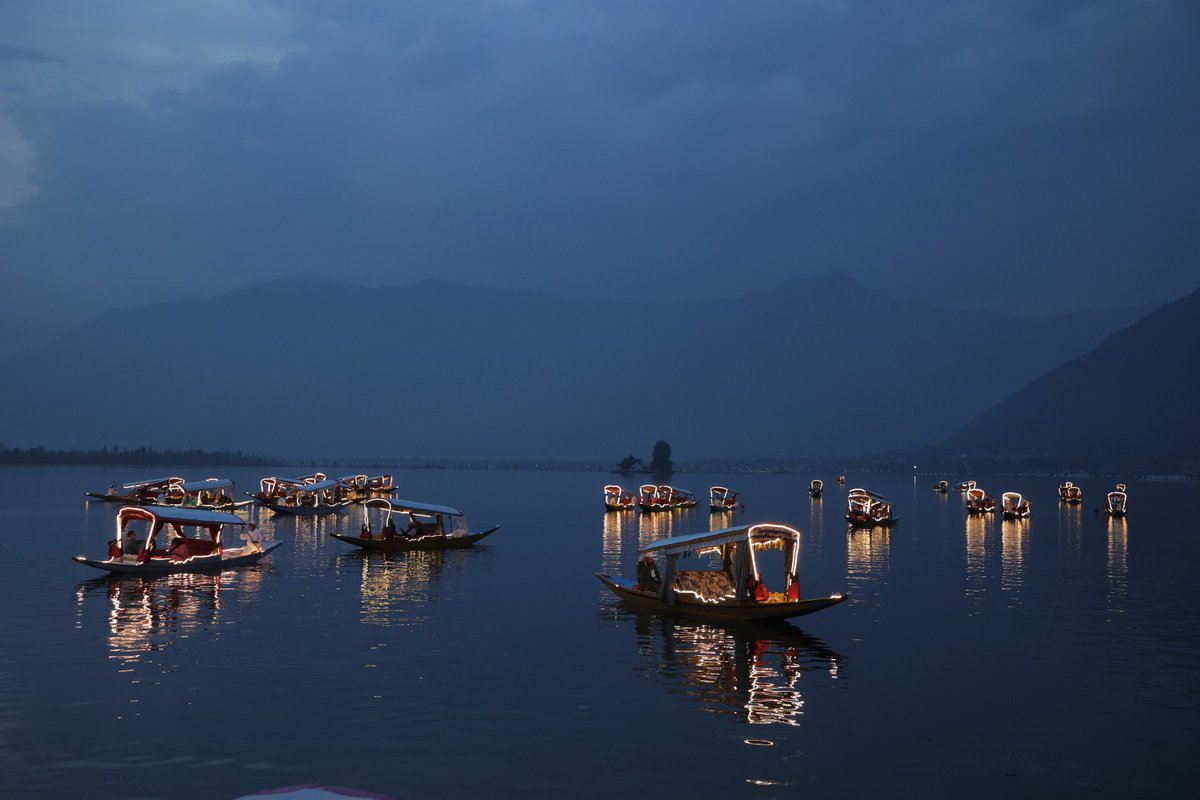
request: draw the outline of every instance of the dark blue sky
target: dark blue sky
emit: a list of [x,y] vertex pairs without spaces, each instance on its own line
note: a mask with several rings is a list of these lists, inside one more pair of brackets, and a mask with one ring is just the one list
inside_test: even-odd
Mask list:
[[106,308],[225,289],[294,274],[329,275],[369,284],[404,284],[431,277],[587,298],[718,296],[839,269],[899,296],[957,305],[1049,310],[1137,305],[1174,298],[1200,284],[1195,258],[1200,242],[1200,13],[1192,2],[642,2],[340,3],[222,0],[202,4],[145,0],[101,7],[82,0],[0,5],[0,355]]

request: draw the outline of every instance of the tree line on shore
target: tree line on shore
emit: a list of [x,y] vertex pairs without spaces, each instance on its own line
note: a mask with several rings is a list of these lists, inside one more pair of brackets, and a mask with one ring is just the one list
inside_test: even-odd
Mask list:
[[273,459],[240,451],[191,449],[161,449],[145,447],[125,448],[115,446],[89,449],[50,449],[42,447],[22,448],[12,448],[0,443],[0,464],[77,464],[86,465],[121,464],[142,465],[149,464],[172,465],[204,465],[243,466],[276,465],[281,463]]

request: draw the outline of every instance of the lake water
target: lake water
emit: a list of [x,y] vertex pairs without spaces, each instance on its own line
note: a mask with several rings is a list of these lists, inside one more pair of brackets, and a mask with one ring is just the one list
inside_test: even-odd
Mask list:
[[[284,543],[261,566],[213,575],[114,580],[69,561],[73,554],[102,555],[114,531],[114,506],[84,502],[81,492],[164,470],[90,467],[0,468],[0,534],[9,549],[0,569],[0,597],[6,610],[0,654],[0,797],[231,798],[262,788],[312,782],[339,784],[410,797],[861,797],[876,793],[944,797],[1166,797],[1187,794],[1200,775],[1200,592],[1196,577],[1200,539],[1190,523],[1200,492],[1193,483],[1131,482],[1129,520],[1113,523],[1093,511],[1115,480],[1083,479],[1084,507],[1059,507],[1055,479],[973,476],[990,492],[1023,491],[1035,504],[1027,523],[966,518],[960,495],[933,494],[934,477],[850,476],[850,482],[890,496],[903,520],[892,532],[848,532],[843,519],[845,490],[828,481],[823,502],[807,498],[807,476],[679,474],[672,482],[702,495],[713,482],[741,489],[748,510],[736,520],[785,522],[803,531],[800,584],[806,597],[847,590],[850,601],[784,627],[732,627],[634,612],[612,597],[592,575],[601,570],[632,575],[638,546],[664,536],[710,529],[707,509],[672,515],[604,514],[600,488],[615,475],[571,472],[399,471],[400,496],[461,506],[476,529],[499,522],[503,528],[472,551],[368,556],[326,535],[332,530],[358,531],[361,509],[319,520],[263,519]],[[252,491],[262,470],[167,469],[193,478],[222,473]]]

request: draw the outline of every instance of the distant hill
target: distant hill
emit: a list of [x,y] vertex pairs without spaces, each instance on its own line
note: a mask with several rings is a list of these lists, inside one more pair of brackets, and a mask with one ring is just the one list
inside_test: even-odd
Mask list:
[[[694,302],[574,302],[545,295],[475,288],[433,281],[405,287],[364,288],[330,280],[304,278],[252,286],[212,299],[174,301],[109,312],[55,341],[0,364],[0,439],[13,446],[92,447],[117,444],[243,450],[288,456],[421,455],[446,457],[616,459],[630,452],[645,457],[656,438],[672,442],[676,459],[867,453],[941,438],[1018,385],[1091,348],[1107,334],[1133,320],[1128,312],[1082,312],[1052,317],[1029,317],[900,301],[836,273],[722,300]],[[630,294],[670,300],[670,284],[648,283]]]
[[1196,412],[1200,389],[1200,292],[1195,292],[1152,313],[1103,340],[1096,348],[1038,377],[949,437],[937,450],[970,455],[1002,451],[1014,457],[1046,458],[1060,462],[1131,464],[1150,469],[1200,463],[1200,413]]

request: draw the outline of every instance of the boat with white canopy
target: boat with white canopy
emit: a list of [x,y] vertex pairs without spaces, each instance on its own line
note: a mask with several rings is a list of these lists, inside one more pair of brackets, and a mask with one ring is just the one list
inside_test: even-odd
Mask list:
[[995,511],[996,507],[996,501],[994,497],[983,490],[973,486],[966,493],[966,509],[969,514],[991,513]]
[[[843,602],[847,596],[838,592],[822,598],[801,599],[798,578],[800,532],[775,522],[729,528],[660,540],[640,549],[636,581],[597,572],[596,577],[621,599],[635,606],[663,612],[678,612],[731,620],[756,621],[780,620],[816,612]],[[756,554],[768,550],[782,550],[784,565],[782,591],[771,593],[763,579]],[[679,569],[679,558],[692,557],[717,557],[721,563],[719,569]]]
[[364,549],[389,551],[436,550],[470,547],[496,531],[499,525],[475,532],[470,530],[463,512],[453,507],[399,499],[375,498],[363,502],[363,522],[357,535],[329,533],[334,538]]
[[233,480],[215,477],[194,481],[186,481],[169,487],[165,495],[156,504],[161,505],[212,509],[216,510],[229,509],[248,504],[252,501],[235,502],[235,485]]
[[160,495],[164,495],[170,488],[184,483],[184,478],[176,476],[162,477],[123,483],[119,489],[115,484],[110,486],[105,492],[84,492],[87,497],[108,502],[114,502],[126,504],[143,504],[156,502]]
[[739,501],[739,493],[723,486],[714,486],[710,488],[710,513],[734,512],[745,507]]
[[862,488],[856,488],[850,490],[847,496],[847,510],[846,519],[852,526],[861,528],[890,527],[898,523],[899,517],[894,515],[892,506],[888,498]]
[[815,479],[810,482],[808,489],[811,498],[821,498],[823,494],[823,481],[820,479]]
[[610,485],[604,486],[604,499],[606,511],[618,511],[633,510],[636,506],[636,499],[632,492],[618,485]]
[[1003,517],[1006,519],[1024,519],[1030,517],[1031,507],[1031,503],[1019,493],[1013,492],[1006,492],[1002,494],[1001,503]]
[[641,510],[648,512],[671,511],[695,507],[698,503],[691,492],[667,485],[652,485],[648,484],[639,487],[638,505]]
[[271,476],[260,479],[260,489],[258,493],[249,496],[262,505],[268,505],[278,501],[295,488],[327,479],[325,473],[318,472],[312,474],[294,478]]
[[934,486],[934,492],[942,494],[947,494],[949,490],[949,483],[945,480],[939,480]]
[[957,491],[960,493],[965,493],[971,490],[976,488],[976,481],[972,480],[968,480],[957,485]]
[[256,497],[261,505],[279,514],[289,514],[299,516],[320,516],[339,512],[351,503],[343,496],[344,486],[337,480],[327,478],[308,483],[286,485],[279,496],[269,500]]
[[[77,563],[114,573],[149,574],[202,571],[255,564],[283,542],[267,541],[253,524],[230,513],[203,509],[156,506],[129,506],[118,510],[116,538],[108,543],[108,559],[89,559],[82,555],[72,557]],[[237,547],[227,547],[223,537],[227,528],[240,529],[244,544]]]
[[1058,493],[1060,502],[1071,504],[1077,504],[1082,502],[1082,492],[1081,487],[1075,485],[1070,481],[1066,481],[1058,487]]
[[1117,484],[1115,490],[1107,494],[1104,507],[1104,511],[1107,516],[1122,518],[1126,516],[1127,506],[1127,499],[1126,484]]

